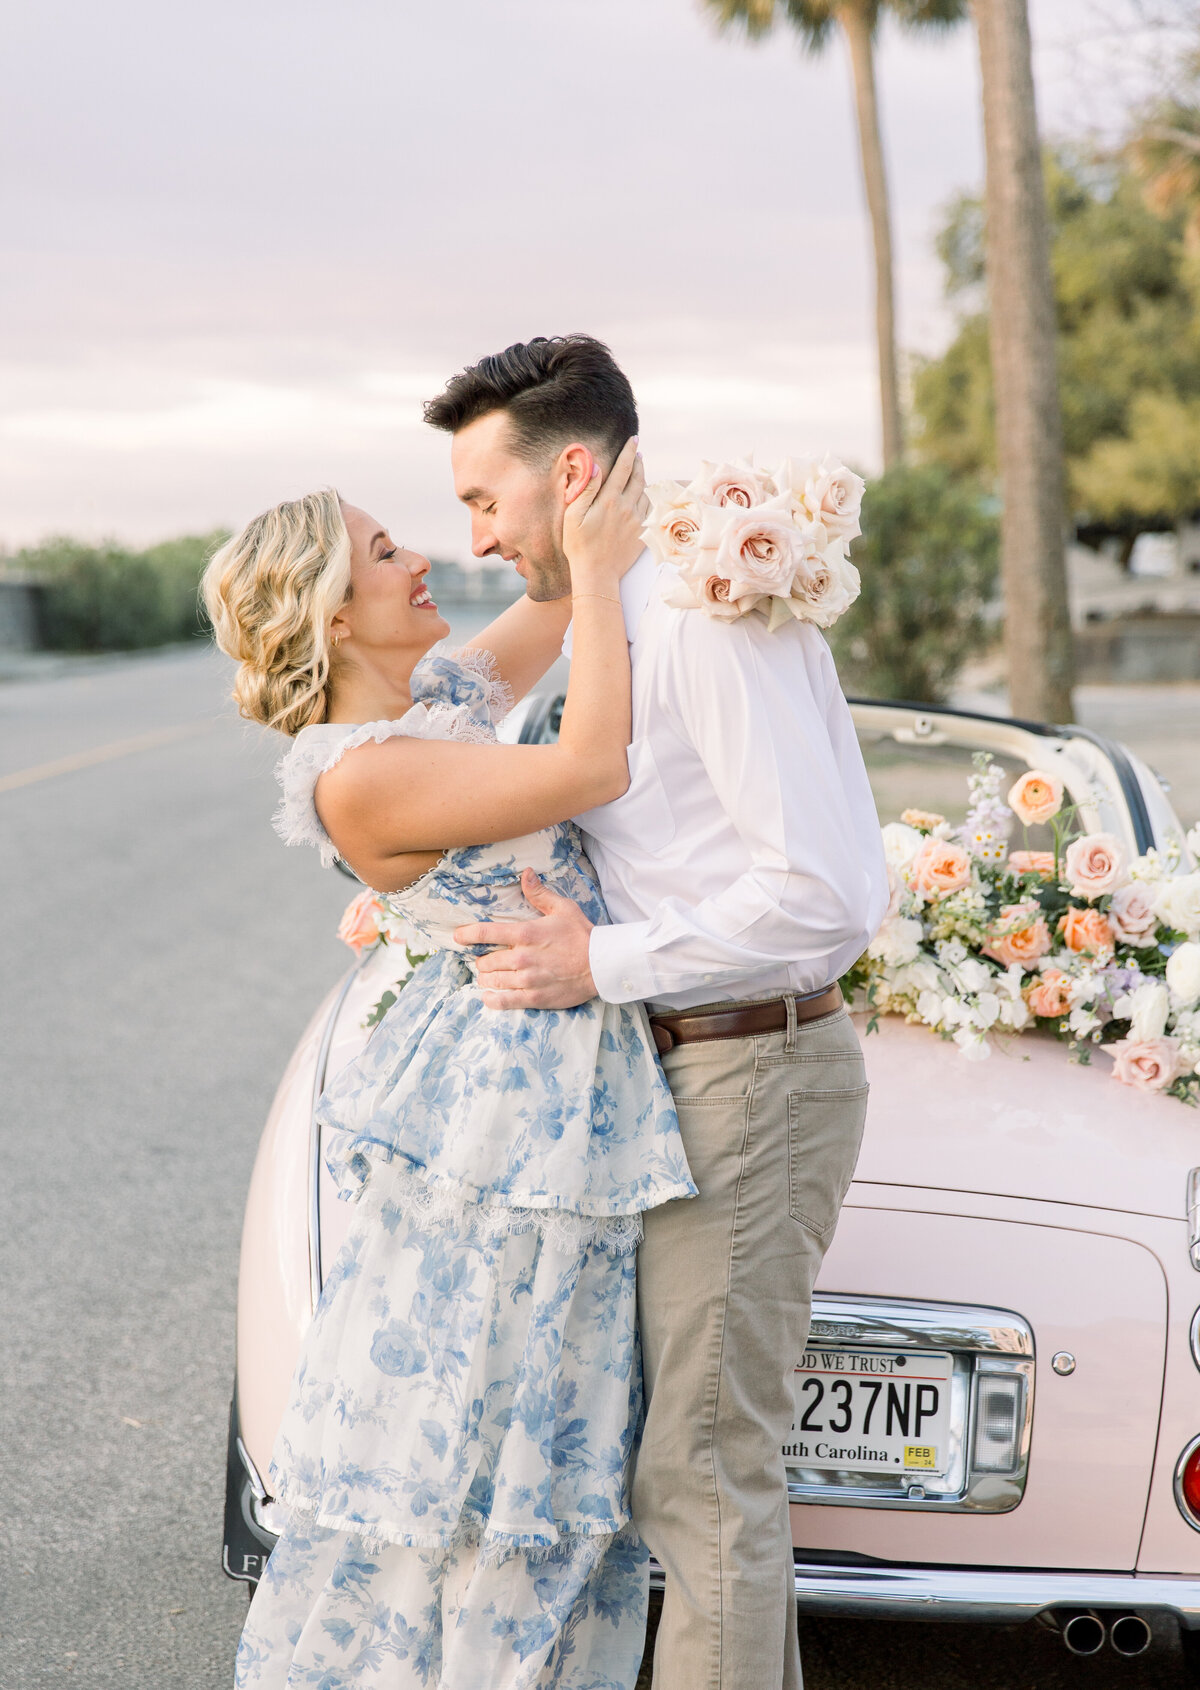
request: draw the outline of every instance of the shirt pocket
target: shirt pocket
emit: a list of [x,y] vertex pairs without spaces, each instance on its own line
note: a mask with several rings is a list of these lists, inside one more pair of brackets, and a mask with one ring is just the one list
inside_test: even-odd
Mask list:
[[632,741],[627,754],[630,782],[627,792],[614,801],[586,812],[576,818],[581,827],[604,844],[617,842],[634,843],[641,851],[652,852],[662,849],[674,839],[675,820],[662,782],[649,738],[643,737]]
[[854,1171],[864,1128],[869,1087],[866,1083],[838,1085],[831,1075],[824,1085],[812,1085],[788,1094],[789,1207],[791,1216],[819,1238],[827,1236],[835,1224]]

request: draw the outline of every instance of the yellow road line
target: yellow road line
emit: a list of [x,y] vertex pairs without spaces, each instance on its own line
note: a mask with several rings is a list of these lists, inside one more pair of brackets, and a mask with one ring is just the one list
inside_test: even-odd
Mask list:
[[142,735],[96,747],[91,750],[45,763],[0,777],[0,792],[9,791],[141,751],[148,750],[208,731],[214,725],[211,721],[155,730]]

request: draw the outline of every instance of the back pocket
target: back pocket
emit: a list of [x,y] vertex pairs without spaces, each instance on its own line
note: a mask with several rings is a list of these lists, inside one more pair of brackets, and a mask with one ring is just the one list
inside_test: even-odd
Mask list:
[[869,1086],[865,1083],[852,1087],[827,1088],[811,1087],[788,1094],[789,1176],[789,1204],[791,1217],[822,1238],[833,1228],[854,1171],[864,1127]]

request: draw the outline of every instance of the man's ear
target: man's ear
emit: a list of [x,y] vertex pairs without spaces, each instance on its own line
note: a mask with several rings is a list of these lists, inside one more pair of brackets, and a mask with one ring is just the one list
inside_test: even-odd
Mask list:
[[581,443],[576,442],[564,448],[557,462],[562,486],[564,507],[572,503],[590,484],[596,459],[591,450]]

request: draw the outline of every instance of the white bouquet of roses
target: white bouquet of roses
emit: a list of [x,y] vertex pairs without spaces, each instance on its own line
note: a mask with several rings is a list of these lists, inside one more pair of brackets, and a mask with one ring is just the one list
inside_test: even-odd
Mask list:
[[699,608],[715,618],[732,621],[755,611],[766,613],[771,630],[797,619],[829,628],[855,600],[860,590],[859,574],[849,559],[849,542],[861,533],[859,518],[864,484],[861,478],[827,455],[821,461],[789,459],[767,471],[746,462],[702,465],[700,474],[688,484],[668,480],[649,486],[650,512],[642,535],[657,559],[673,566],[662,588],[665,601],[679,608]]

